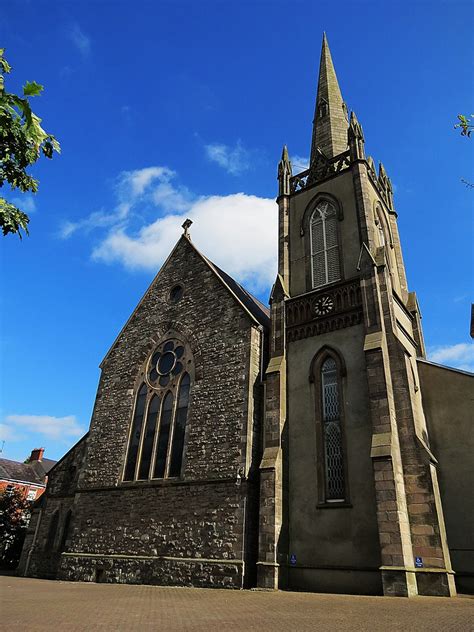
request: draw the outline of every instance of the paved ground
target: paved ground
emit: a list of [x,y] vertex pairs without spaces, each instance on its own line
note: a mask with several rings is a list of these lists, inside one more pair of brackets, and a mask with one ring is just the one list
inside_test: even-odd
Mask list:
[[474,599],[417,598],[412,599],[331,595],[302,593],[217,590],[203,589],[60,582],[0,576],[1,632],[34,630],[39,631],[114,631],[153,630],[167,632],[232,632],[236,631],[287,632],[356,630],[360,632],[421,631],[442,632],[451,631],[474,632]]

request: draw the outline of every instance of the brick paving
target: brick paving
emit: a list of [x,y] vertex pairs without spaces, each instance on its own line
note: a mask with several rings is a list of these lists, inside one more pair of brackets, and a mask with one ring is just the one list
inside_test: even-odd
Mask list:
[[452,599],[427,597],[411,599],[282,592],[243,591],[106,584],[74,583],[2,576],[0,580],[1,632],[33,630],[38,631],[79,631],[112,630],[116,631],[153,630],[170,632],[255,631],[287,632],[355,630],[360,631],[420,631],[429,630],[469,632],[474,630],[474,599],[463,597]]

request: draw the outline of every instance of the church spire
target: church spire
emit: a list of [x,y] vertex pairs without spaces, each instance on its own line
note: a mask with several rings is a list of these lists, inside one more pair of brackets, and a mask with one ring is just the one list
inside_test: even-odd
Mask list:
[[314,164],[320,151],[328,158],[334,157],[347,149],[347,134],[348,126],[347,109],[342,97],[332,60],[327,39],[324,32],[322,45],[318,86],[313,124],[313,130],[310,165]]

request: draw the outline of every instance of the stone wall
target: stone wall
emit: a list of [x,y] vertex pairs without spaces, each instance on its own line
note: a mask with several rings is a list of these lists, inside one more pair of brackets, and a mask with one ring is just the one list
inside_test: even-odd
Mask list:
[[[58,578],[72,580],[240,587],[255,575],[256,547],[254,534],[258,508],[258,461],[260,457],[261,367],[263,328],[236,298],[209,264],[184,236],[179,242],[128,321],[101,365],[102,371],[90,427],[87,455],[79,475],[74,501],[71,533],[61,559]],[[183,465],[180,478],[122,482],[125,457],[137,390],[143,382],[147,361],[157,345],[168,337],[179,337],[190,347],[193,364],[188,370],[192,377]],[[66,475],[60,472],[52,476],[48,489],[41,538],[45,537],[52,514],[59,501],[64,512]],[[45,551],[31,567],[32,572],[52,575]],[[181,300],[174,304],[170,301],[170,290],[179,282],[184,290]]]

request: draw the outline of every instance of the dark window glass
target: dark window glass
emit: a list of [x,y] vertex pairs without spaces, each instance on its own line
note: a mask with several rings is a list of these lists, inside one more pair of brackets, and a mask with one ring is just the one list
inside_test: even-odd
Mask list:
[[172,371],[173,376],[174,375],[178,375],[182,370],[183,366],[181,362],[177,362],[175,366]]
[[163,348],[163,352],[172,351],[174,347],[174,343],[173,341],[170,341],[166,342]]
[[178,302],[182,297],[184,291],[182,286],[180,285],[176,285],[171,289],[170,294],[170,300],[173,304],[174,303]]
[[166,387],[169,382],[169,376],[161,376],[159,382],[160,386]]
[[342,433],[339,404],[339,394],[337,366],[333,358],[329,358],[323,363],[321,372],[323,415],[324,449],[325,454],[326,500],[339,500],[344,499],[345,493],[344,470],[344,461],[342,439]]
[[168,350],[160,359],[158,365],[158,371],[161,375],[165,375],[169,373],[172,369],[176,361],[176,357],[174,353]]
[[130,440],[124,477],[124,480],[133,480],[135,471],[139,446],[145,406],[147,390],[145,384],[143,384],[139,391],[137,398]]
[[155,432],[160,404],[160,400],[159,396],[155,395],[150,402],[148,410],[140,462],[138,476],[139,479],[148,479],[151,461]]
[[157,363],[161,356],[161,353],[157,352],[152,357],[150,364],[150,366],[156,366]]
[[149,374],[149,377],[151,381],[155,381],[158,377],[158,374],[155,368],[152,368],[152,369]]
[[49,550],[53,549],[56,537],[59,521],[59,513],[57,510],[52,516],[48,532],[48,536],[47,540],[46,549]]
[[170,431],[173,408],[173,395],[169,392],[164,399],[162,407],[159,432],[156,453],[156,457],[153,478],[164,478]]
[[184,353],[185,350],[183,346],[177,346],[175,350],[175,353],[178,359],[182,357]]
[[170,477],[176,477],[180,476],[181,472],[185,433],[190,387],[190,379],[189,374],[184,374],[180,384],[177,407],[174,429],[169,474]]
[[69,510],[66,515],[66,517],[64,523],[61,541],[60,546],[60,551],[64,550],[68,536],[69,529],[70,525],[72,512]]

